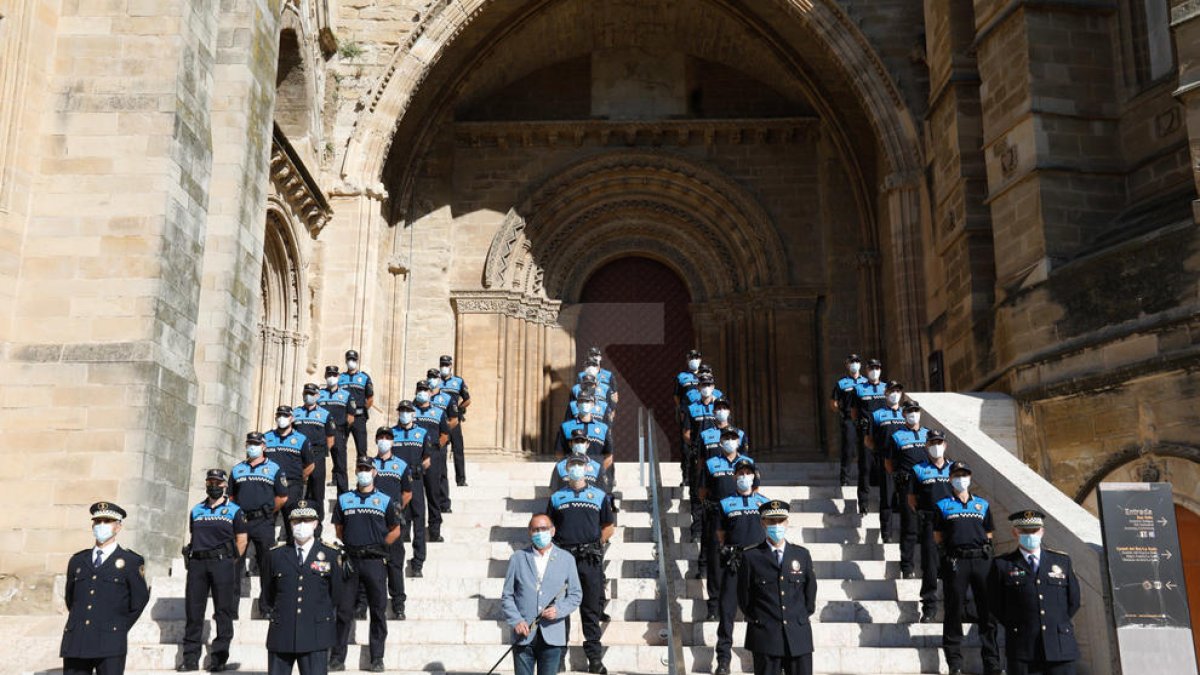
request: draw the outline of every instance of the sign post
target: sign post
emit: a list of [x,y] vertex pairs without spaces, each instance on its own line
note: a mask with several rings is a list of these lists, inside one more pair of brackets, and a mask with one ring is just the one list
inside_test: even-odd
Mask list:
[[1192,675],[1197,671],[1171,485],[1167,483],[1101,483],[1098,492],[1101,521],[1122,675],[1179,673]]

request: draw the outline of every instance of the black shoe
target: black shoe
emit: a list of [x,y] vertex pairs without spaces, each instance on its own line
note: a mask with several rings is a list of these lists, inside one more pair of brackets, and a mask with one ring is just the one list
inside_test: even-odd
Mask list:
[[198,662],[190,662],[186,661],[179,664],[176,669],[177,672],[191,672],[199,670],[199,666]]
[[439,534],[431,536],[428,539],[429,542],[434,543],[444,543],[445,539]]
[[208,668],[208,672],[223,672],[226,668],[227,659],[212,659]]
[[459,487],[468,487],[467,483],[464,478],[463,480],[457,480],[455,484]]
[[611,511],[615,513],[616,513],[620,512],[619,503],[615,500],[614,499],[611,503]]
[[368,611],[366,607],[359,607],[355,609],[354,616],[355,620],[363,620],[367,618]]
[[851,485],[853,483],[847,479],[841,479],[840,483],[841,487],[846,487]]
[[703,579],[704,577],[704,573],[703,569],[704,565],[701,565],[701,569],[696,572],[695,571],[694,578],[697,579]]
[[330,659],[328,663],[327,670],[331,672],[339,672],[345,670],[345,664],[343,660],[335,659]]
[[382,659],[378,659],[371,662],[366,670],[369,672],[384,672],[385,670],[384,664]]
[[439,511],[444,514],[448,514],[453,513],[452,509],[448,506],[443,508]]
[[923,608],[920,618],[920,623],[935,623],[937,610],[932,607]]
[[411,578],[423,578],[422,568],[410,565],[409,574],[407,575]]
[[730,668],[728,663],[724,662],[718,662],[716,668],[713,672],[713,675],[730,675]]
[[886,544],[892,543],[890,535],[886,533],[881,533],[881,543]]
[[601,661],[599,659],[595,660],[589,661],[588,666],[588,673],[595,675],[607,675],[607,670]]
[[599,618],[600,622],[611,622],[611,616],[606,612],[602,612]]
[[951,667],[949,670],[949,675],[964,675],[963,671],[961,667]]
[[867,515],[869,512],[869,508],[864,501],[859,501],[858,511],[859,515]]
[[718,621],[719,619],[718,612],[715,610],[710,608],[707,612],[705,620],[707,622]]
[[912,570],[904,571],[903,569],[900,574],[900,579],[911,579],[916,578],[916,573]]
[[402,621],[406,620],[406,615],[404,606],[396,606],[398,607],[393,607],[392,611],[394,620]]

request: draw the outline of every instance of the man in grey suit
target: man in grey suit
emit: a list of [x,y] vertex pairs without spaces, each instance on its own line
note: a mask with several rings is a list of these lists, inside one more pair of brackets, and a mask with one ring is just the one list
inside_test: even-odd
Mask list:
[[537,675],[556,675],[568,641],[567,616],[579,607],[583,595],[574,557],[552,544],[554,527],[549,517],[542,513],[532,517],[528,527],[532,545],[515,552],[509,562],[501,598],[505,619],[513,630],[513,651],[515,675],[534,675],[535,667]]

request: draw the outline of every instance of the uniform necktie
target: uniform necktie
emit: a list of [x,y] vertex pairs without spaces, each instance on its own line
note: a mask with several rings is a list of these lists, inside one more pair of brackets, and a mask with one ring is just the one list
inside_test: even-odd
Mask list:
[[783,549],[777,549],[776,552],[777,565],[781,567],[782,565],[783,553]]
[[297,561],[302,564],[304,560],[303,549],[302,547],[297,547]]
[[1038,565],[1037,558],[1034,554],[1029,554],[1028,558],[1028,562],[1032,571],[1036,574],[1038,570]]
[[98,568],[102,564],[103,552],[98,549],[95,554],[94,567]]

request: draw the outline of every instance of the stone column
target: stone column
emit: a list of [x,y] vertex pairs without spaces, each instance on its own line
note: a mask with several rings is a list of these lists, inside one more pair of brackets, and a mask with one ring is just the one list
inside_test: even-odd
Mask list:
[[[1197,189],[1200,190],[1200,1],[1190,0],[1176,4],[1172,11],[1172,28],[1174,33],[1179,72],[1179,85],[1173,95],[1184,105],[1193,172]],[[1193,210],[1196,218],[1200,221],[1200,200],[1193,201]]]
[[887,358],[885,366],[889,375],[905,383],[909,389],[924,388],[923,328],[925,324],[924,303],[924,289],[921,285],[919,269],[923,244],[920,240],[923,209],[921,201],[920,176],[915,174],[892,174],[884,179],[881,189],[881,216],[886,219],[880,230],[885,233],[887,249],[882,256],[885,268],[883,296],[885,328],[883,335],[891,339],[882,346]]

